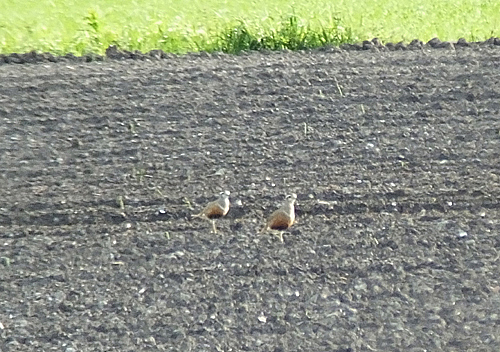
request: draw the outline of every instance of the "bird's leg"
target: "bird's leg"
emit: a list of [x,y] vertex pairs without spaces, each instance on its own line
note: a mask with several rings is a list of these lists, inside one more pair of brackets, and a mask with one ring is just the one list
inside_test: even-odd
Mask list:
[[213,232],[216,233],[217,233],[215,222],[215,219],[212,219]]
[[273,231],[273,234],[279,238],[281,242],[284,242],[283,235],[283,231],[278,231],[280,232]]

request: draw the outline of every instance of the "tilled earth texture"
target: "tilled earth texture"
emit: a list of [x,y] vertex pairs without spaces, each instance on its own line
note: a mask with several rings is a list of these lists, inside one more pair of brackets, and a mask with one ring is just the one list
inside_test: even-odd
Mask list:
[[[7,351],[500,351],[500,162],[500,47],[486,44],[467,47],[397,51],[361,51],[333,49],[310,52],[251,53],[237,56],[200,54],[147,59],[43,62],[36,64],[4,64],[0,66],[1,169],[0,200],[0,350]],[[297,221],[281,242],[274,233],[259,234],[268,217],[290,193],[297,193]],[[211,233],[211,222],[192,217],[224,190],[231,191],[232,208],[226,217],[216,222],[218,233]]]

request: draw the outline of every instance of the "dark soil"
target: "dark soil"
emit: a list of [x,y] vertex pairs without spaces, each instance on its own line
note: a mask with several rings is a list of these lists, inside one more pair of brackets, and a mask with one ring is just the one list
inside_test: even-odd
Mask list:
[[[68,60],[22,65],[0,65],[0,350],[5,351],[325,351],[500,351],[500,47],[486,44],[473,47],[427,48],[411,51],[338,51],[258,53],[235,56],[204,54],[135,60],[111,60],[87,63]],[[257,235],[271,211],[291,192],[298,193],[297,222],[281,243],[275,235]],[[220,233],[212,235],[210,222],[190,218],[224,189],[230,190],[233,207],[227,217],[216,222]]]

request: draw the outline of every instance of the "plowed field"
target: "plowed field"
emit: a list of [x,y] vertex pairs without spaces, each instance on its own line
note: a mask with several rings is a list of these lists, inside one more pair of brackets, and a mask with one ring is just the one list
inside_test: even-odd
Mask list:
[[[0,65],[0,350],[5,351],[434,351],[500,351],[500,47],[486,45],[453,50],[428,48],[412,51],[338,51],[255,53],[238,56],[201,54],[146,60],[109,60],[87,63],[72,61]],[[284,244],[271,234],[258,234],[268,216],[290,192],[298,193],[297,222],[284,237]],[[219,233],[211,234],[211,223],[190,217],[223,190],[230,190],[232,207],[227,217],[217,222]]]

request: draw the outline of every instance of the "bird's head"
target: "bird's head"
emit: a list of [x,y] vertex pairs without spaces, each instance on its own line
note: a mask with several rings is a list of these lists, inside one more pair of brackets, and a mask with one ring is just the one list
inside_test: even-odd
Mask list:
[[290,203],[293,204],[297,199],[297,195],[295,193],[291,193],[293,194],[290,194],[285,197],[285,201]]
[[225,199],[229,198],[230,194],[230,191],[226,190],[222,192],[220,192],[220,197],[221,199]]

